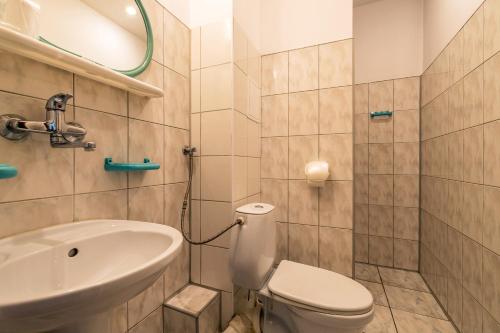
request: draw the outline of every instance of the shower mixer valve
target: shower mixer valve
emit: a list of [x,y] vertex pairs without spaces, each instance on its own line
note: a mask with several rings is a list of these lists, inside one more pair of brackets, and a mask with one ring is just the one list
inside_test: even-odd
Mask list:
[[65,121],[65,114],[67,103],[73,96],[69,94],[60,93],[49,98],[46,104],[46,121],[30,121],[19,115],[13,114],[8,114],[0,115],[0,136],[9,140],[18,141],[24,139],[31,133],[48,134],[50,137],[50,143],[53,148],[83,148],[89,151],[96,148],[95,142],[87,142],[83,141],[87,132],[83,126],[77,123]]

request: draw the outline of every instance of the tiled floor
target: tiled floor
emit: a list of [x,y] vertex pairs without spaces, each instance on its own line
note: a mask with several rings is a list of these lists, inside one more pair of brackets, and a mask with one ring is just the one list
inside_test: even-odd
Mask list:
[[374,294],[375,306],[375,318],[365,330],[366,333],[456,333],[454,327],[447,319],[444,313],[426,285],[419,273],[356,263],[356,280],[366,286]]

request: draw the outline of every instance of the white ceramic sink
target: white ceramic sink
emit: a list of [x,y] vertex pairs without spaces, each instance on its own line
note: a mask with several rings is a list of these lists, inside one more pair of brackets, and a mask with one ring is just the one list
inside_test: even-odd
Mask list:
[[163,225],[135,221],[113,220],[95,220],[62,225],[38,230],[0,240],[0,333],[53,331],[58,332],[106,332],[108,316],[107,312],[144,290],[156,280],[181,249],[182,235],[176,229]]

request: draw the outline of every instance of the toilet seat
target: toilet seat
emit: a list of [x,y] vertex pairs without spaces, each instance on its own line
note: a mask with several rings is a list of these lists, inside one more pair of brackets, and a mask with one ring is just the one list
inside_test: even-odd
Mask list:
[[267,288],[273,297],[278,301],[303,309],[326,314],[344,316],[356,316],[370,313],[373,309],[373,298],[370,292],[363,286],[354,280],[340,274],[327,270],[294,262],[283,260],[279,265],[267,284]]

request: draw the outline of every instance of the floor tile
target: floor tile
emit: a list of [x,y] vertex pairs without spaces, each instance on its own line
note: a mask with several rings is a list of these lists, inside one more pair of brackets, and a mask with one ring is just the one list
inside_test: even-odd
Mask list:
[[381,280],[378,271],[377,266],[365,264],[357,263],[355,263],[355,278],[367,281],[381,283]]
[[429,317],[398,310],[392,310],[397,328],[398,332],[405,333],[457,333],[453,326],[449,321],[437,319]]
[[441,319],[446,319],[445,315],[437,302],[434,298],[432,294],[418,291],[389,286],[385,286],[387,297],[391,308],[393,308]]
[[388,307],[388,303],[383,286],[382,284],[360,280],[356,280],[360,283],[366,287],[372,294],[374,299],[374,303],[378,305],[380,305]]
[[387,307],[375,305],[375,313],[374,317],[372,321],[365,329],[362,333],[396,333],[396,330],[390,309]]
[[427,286],[422,278],[419,273],[415,272],[408,271],[388,268],[380,267],[379,268],[380,275],[384,284],[420,291],[430,292]]

